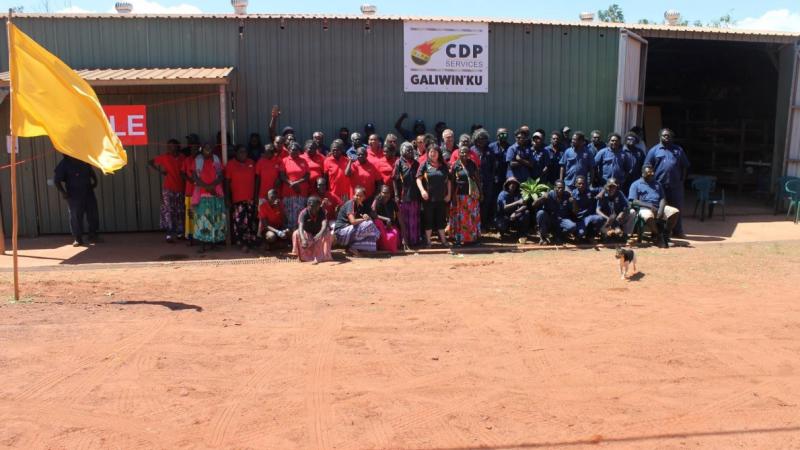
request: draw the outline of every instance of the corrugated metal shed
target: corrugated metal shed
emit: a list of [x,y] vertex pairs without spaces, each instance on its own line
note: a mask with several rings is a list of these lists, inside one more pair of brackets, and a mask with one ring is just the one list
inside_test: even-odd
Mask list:
[[771,30],[755,30],[732,28],[680,26],[661,24],[612,23],[597,21],[589,22],[518,18],[489,18],[450,16],[446,17],[431,16],[381,15],[368,16],[352,14],[248,14],[244,15],[228,14],[134,14],[92,13],[68,14],[27,14],[19,14],[19,17],[52,18],[88,18],[121,19],[144,18],[188,19],[207,18],[235,20],[248,19],[297,20],[341,20],[374,22],[379,21],[408,21],[465,22],[498,24],[539,25],[618,29],[626,28],[648,37],[663,37],[687,39],[726,40],[758,42],[792,43],[800,38],[800,33]]
[[[225,68],[157,68],[135,69],[74,69],[80,77],[87,81],[91,86],[130,86],[153,85],[175,85],[228,84],[228,78],[232,71],[232,67]],[[9,72],[1,72],[0,77],[0,86],[9,86]]]

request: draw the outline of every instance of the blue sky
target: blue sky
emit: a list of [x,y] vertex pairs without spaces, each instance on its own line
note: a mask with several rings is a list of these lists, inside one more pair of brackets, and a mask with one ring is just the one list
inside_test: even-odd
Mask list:
[[[739,27],[800,31],[800,0],[766,0],[758,1],[732,0],[724,2],[716,1],[653,1],[647,2],[618,0],[628,22],[635,22],[640,19],[661,20],[666,9],[677,9],[689,21],[699,20],[707,22],[729,13],[738,23]],[[459,16],[506,18],[526,18],[576,20],[581,11],[596,11],[604,8],[614,1],[577,1],[566,5],[560,2],[547,1],[503,0],[484,1],[472,0],[375,0],[368,2],[377,6],[379,14],[402,15]],[[359,13],[359,7],[364,1],[283,0],[251,0],[247,11],[255,13]],[[165,12],[186,13],[209,12],[231,12],[230,0],[127,0],[134,4],[134,12],[146,13]],[[114,0],[0,0],[0,5],[4,11],[12,6],[23,5],[26,12],[90,11],[95,12],[112,12]]]

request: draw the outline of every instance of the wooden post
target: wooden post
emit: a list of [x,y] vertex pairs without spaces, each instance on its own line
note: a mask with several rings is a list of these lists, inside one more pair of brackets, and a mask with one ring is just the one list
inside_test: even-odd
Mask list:
[[10,80],[9,109],[9,126],[11,139],[10,146],[11,155],[10,159],[12,218],[12,245],[14,296],[14,301],[20,301],[19,289],[18,256],[18,221],[17,198],[17,187],[16,174],[17,170],[16,145],[16,137],[13,126],[13,111],[14,93],[15,89],[14,82],[13,59],[11,56],[12,47],[10,30],[12,14],[12,9],[9,8],[7,24],[7,35],[9,54],[9,76]]
[[[219,84],[220,126],[220,141],[223,165],[227,166],[228,159],[227,144],[227,119],[226,96],[226,89],[224,84]],[[226,229],[226,244],[230,246],[232,237],[231,228],[234,219],[230,216],[230,209],[228,209],[228,217]],[[223,192],[226,197],[228,194],[225,188],[225,184],[223,181]]]

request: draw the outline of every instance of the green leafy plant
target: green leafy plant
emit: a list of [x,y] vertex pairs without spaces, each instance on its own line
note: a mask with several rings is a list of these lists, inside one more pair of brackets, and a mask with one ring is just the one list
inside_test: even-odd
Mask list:
[[546,183],[540,183],[540,178],[535,179],[530,179],[520,184],[520,190],[525,201],[535,201],[542,197],[546,196],[547,194],[553,187]]

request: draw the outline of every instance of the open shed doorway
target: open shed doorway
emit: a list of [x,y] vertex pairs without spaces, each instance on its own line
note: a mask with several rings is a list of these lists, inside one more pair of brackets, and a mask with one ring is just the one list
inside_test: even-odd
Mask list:
[[767,195],[770,189],[774,148],[778,77],[778,44],[650,38],[646,73],[644,121],[647,143],[650,147],[657,142],[659,127],[668,127],[676,131],[676,140],[687,152],[692,166],[691,173],[715,176],[719,185],[744,196]]

